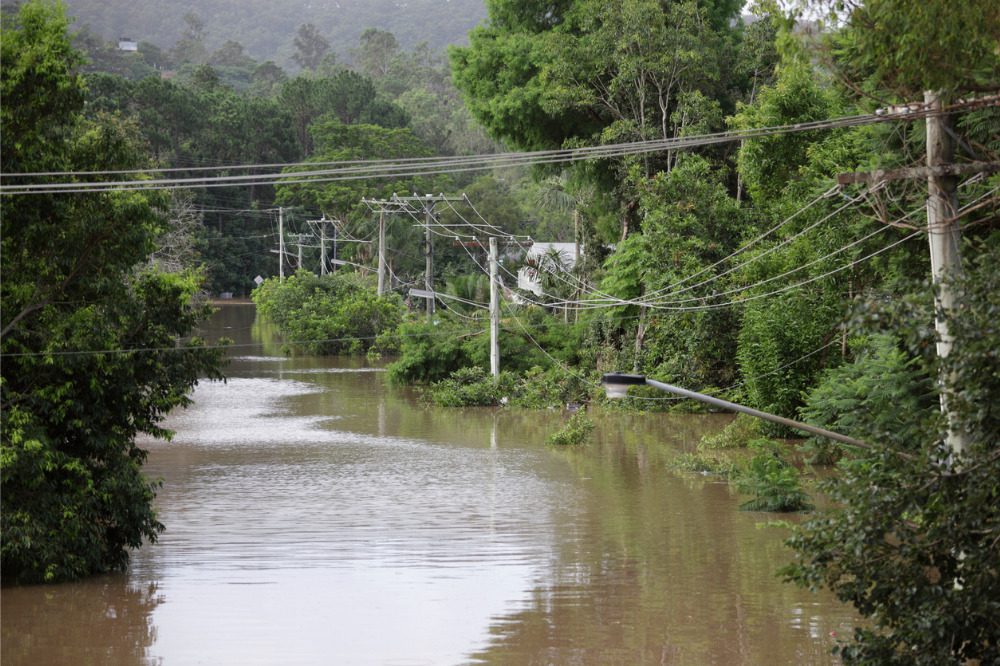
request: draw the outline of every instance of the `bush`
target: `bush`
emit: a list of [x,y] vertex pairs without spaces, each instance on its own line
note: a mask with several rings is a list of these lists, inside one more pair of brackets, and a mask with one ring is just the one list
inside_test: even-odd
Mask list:
[[730,478],[736,474],[738,468],[735,462],[725,455],[700,451],[693,453],[684,453],[677,456],[671,463],[671,467],[677,470],[696,473],[717,475],[725,479]]
[[547,444],[555,446],[573,446],[581,444],[588,438],[595,427],[593,421],[588,418],[584,412],[578,412],[572,415],[561,429],[551,435],[547,439]]
[[752,499],[741,504],[740,509],[748,511],[787,512],[803,511],[812,508],[808,494],[802,489],[798,470],[781,457],[777,449],[779,445],[771,440],[759,439],[751,443],[751,447],[759,451],[739,473],[736,480],[739,493],[753,495]]
[[746,448],[750,442],[761,437],[760,419],[744,414],[738,414],[735,419],[728,424],[717,434],[703,436],[698,445],[699,450],[725,449]]
[[412,321],[401,324],[395,334],[386,334],[385,338],[395,338],[398,342],[399,358],[387,367],[389,380],[398,384],[431,383],[443,380],[459,369],[475,365],[468,350],[469,340],[476,335],[482,336],[485,331],[472,331],[460,324],[442,318],[439,322]]
[[[892,336],[883,334],[856,339],[851,346],[857,355],[853,362],[824,372],[820,382],[808,395],[801,413],[804,421],[865,441],[892,438],[922,413],[932,410],[937,402],[933,382],[921,359],[907,356]],[[844,450],[843,445],[824,438],[812,438],[804,445],[813,463],[826,464],[835,462]]]
[[485,370],[477,366],[458,369],[447,379],[434,383],[430,388],[430,395],[433,402],[438,405],[448,407],[477,406],[499,406],[503,399],[508,397],[516,382],[516,377],[511,373],[505,372],[494,378],[487,374]]
[[307,353],[324,355],[351,353],[365,353],[385,331],[393,329],[402,321],[403,308],[397,295],[379,297],[369,281],[355,273],[341,272],[321,277],[302,271],[282,282],[275,278],[268,279],[253,292],[252,296],[260,315],[274,322],[286,339],[286,349],[304,349]]
[[511,406],[533,409],[560,407],[569,403],[583,403],[588,401],[591,385],[581,372],[552,368],[544,370],[536,366],[520,376],[513,372],[503,371],[496,379],[488,375],[479,365],[457,369],[445,379],[432,384],[429,391],[432,401],[442,406],[481,406],[507,404]]

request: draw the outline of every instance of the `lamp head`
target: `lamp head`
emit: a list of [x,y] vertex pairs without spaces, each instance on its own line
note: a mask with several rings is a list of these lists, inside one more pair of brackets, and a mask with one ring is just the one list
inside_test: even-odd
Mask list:
[[606,394],[609,399],[625,398],[629,387],[634,386],[645,385],[646,381],[645,376],[641,375],[614,373],[605,373],[602,378],[602,383],[605,388]]

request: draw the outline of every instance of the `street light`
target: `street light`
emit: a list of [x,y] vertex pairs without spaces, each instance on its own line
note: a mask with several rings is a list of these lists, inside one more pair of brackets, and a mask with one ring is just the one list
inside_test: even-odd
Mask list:
[[721,408],[743,413],[837,441],[862,448],[870,448],[867,443],[841,434],[734,403],[710,396],[646,378],[642,375],[613,373],[603,374],[602,380],[608,399],[624,398],[631,386],[647,385],[669,393],[700,401]]

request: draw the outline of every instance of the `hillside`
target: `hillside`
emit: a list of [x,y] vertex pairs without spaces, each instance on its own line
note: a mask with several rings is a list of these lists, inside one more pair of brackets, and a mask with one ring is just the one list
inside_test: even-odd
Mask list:
[[76,18],[75,28],[86,27],[110,41],[125,36],[166,48],[173,46],[185,30],[185,14],[194,13],[205,25],[205,45],[211,50],[219,47],[228,40],[239,41],[245,48],[247,54],[260,61],[273,60],[282,65],[289,65],[294,51],[293,40],[300,25],[312,22],[341,59],[350,59],[349,51],[357,45],[359,36],[365,29],[374,27],[394,33],[403,49],[426,41],[435,51],[451,44],[465,43],[468,31],[487,16],[483,0],[180,0],[169,2],[158,0],[66,0],[67,11]]

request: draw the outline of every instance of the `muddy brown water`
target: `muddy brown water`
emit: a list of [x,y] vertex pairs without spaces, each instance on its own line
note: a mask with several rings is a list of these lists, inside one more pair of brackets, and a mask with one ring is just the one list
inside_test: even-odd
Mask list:
[[358,360],[282,356],[268,329],[255,321],[252,306],[224,306],[211,321],[207,334],[234,338],[228,382],[199,384],[191,407],[170,414],[173,442],[148,441],[148,475],[164,479],[156,502],[165,530],[158,542],[135,551],[129,572],[70,584],[2,589],[2,664],[817,664],[830,663],[835,637],[849,635],[853,614],[829,596],[809,593],[779,581],[774,570],[790,558],[783,529],[762,526],[774,516],[737,511],[740,500],[724,482],[670,470],[670,459],[726,424],[727,416],[634,415],[593,412],[597,427],[588,446],[556,451],[543,443],[566,417],[558,412],[435,409],[422,404],[412,392],[387,386],[383,371]]

